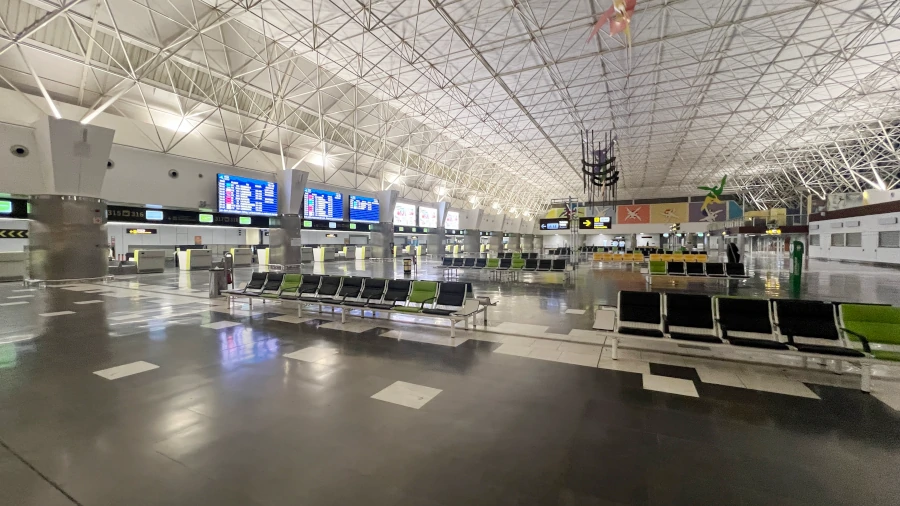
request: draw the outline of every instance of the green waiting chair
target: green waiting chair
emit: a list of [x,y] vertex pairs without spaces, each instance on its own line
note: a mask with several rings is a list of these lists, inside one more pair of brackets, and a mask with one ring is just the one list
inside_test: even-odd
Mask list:
[[485,269],[494,270],[498,269],[500,266],[500,259],[498,258],[488,258],[487,261],[487,265],[486,263]]
[[649,273],[652,275],[663,275],[667,274],[667,262],[663,261],[649,261]]
[[[513,253],[512,255],[512,259],[521,259],[522,257],[522,253]],[[515,264],[516,263],[512,264],[515,265]],[[513,268],[515,268],[514,266]]]
[[302,276],[299,274],[285,274],[282,279],[279,289],[276,293],[265,293],[260,296],[264,298],[273,299],[281,298],[285,294],[289,295],[295,293],[301,284]]
[[840,304],[841,329],[850,340],[860,343],[864,350],[877,359],[896,361],[900,361],[900,308],[889,306],[854,304]]
[[431,302],[432,306],[437,296],[439,283],[432,281],[413,281],[412,288],[407,300],[407,304],[419,304],[419,306],[408,305],[404,306],[394,306],[393,310],[402,312],[415,313],[420,313],[425,308],[425,304]]
[[511,265],[510,269],[513,270],[522,270],[525,266],[526,261],[520,257],[516,258],[515,256],[511,261]]

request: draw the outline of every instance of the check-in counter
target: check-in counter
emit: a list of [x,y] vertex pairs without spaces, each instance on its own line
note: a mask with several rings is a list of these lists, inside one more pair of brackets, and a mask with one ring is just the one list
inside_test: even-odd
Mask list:
[[399,248],[398,246],[394,246],[392,251],[393,257],[397,257],[398,256],[398,252]]
[[314,261],[320,262],[329,261],[334,261],[335,257],[334,249],[330,247],[321,247],[313,249]]
[[368,252],[366,246],[357,246],[355,249],[355,258],[358,260],[365,260]]
[[199,270],[203,269],[207,270],[211,267],[212,259],[211,251],[207,249],[189,249],[187,250],[177,252],[178,258],[179,269],[184,271],[195,270]]
[[457,256],[460,252],[460,245],[453,245],[452,253]]
[[301,263],[308,262],[314,262],[314,248],[308,247],[301,247]]
[[269,265],[269,248],[257,248],[257,259],[259,265]]
[[485,244],[481,244],[480,247],[479,251],[480,253],[484,253],[486,250],[487,249]]
[[348,247],[344,246],[342,252],[343,250],[343,255],[345,260],[348,260],[355,259],[357,254],[358,248],[354,247]]
[[425,254],[427,250],[427,246],[425,245],[420,245],[415,247],[416,257],[421,257]]
[[252,266],[252,250],[249,248],[232,248],[230,251],[232,255],[233,259],[233,265],[236,267]]
[[135,250],[133,254],[134,256],[134,260],[138,273],[159,273],[164,272],[166,256],[166,250]]
[[24,279],[26,268],[26,252],[0,252],[0,281],[16,281]]
[[449,245],[445,245],[444,250],[445,253],[452,253],[454,247],[455,246],[447,244]]

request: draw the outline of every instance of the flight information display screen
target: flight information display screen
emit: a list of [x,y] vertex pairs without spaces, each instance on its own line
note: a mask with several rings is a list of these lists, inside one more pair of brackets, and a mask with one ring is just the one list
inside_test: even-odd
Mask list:
[[460,226],[460,219],[459,212],[455,211],[448,211],[446,215],[444,227],[450,230],[459,230]]
[[378,223],[380,218],[380,207],[378,199],[362,196],[350,195],[349,213],[351,222],[355,222]]
[[343,195],[340,193],[309,188],[306,188],[304,194],[304,218],[309,219],[315,219],[337,221],[343,221]]
[[277,183],[224,174],[218,174],[217,178],[218,192],[218,212],[223,213],[269,216],[277,216],[278,212],[277,193]]

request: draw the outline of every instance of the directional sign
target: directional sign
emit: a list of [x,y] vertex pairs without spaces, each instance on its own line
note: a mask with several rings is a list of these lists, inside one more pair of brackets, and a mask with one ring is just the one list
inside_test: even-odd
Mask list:
[[6,238],[9,239],[28,239],[28,230],[4,229],[0,229],[0,239]]
[[579,229],[584,230],[592,230],[609,229],[610,225],[611,219],[610,217],[603,216],[601,217],[587,217],[579,219]]
[[569,220],[564,218],[557,218],[553,219],[540,219],[540,230],[568,230],[569,226]]

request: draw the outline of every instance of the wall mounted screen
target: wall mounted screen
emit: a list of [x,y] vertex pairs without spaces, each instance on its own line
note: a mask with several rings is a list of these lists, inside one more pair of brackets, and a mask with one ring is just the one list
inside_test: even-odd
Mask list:
[[378,223],[380,219],[380,207],[378,199],[374,198],[352,195],[350,195],[349,213],[351,222],[355,222]]
[[438,220],[438,214],[437,209],[433,208],[424,207],[420,207],[418,215],[419,217],[419,226],[422,227],[436,228]]
[[394,214],[393,225],[408,226],[412,227],[416,226],[416,206],[411,204],[397,203],[394,210]]
[[444,228],[450,230],[460,230],[460,220],[459,213],[455,211],[448,211],[445,220]]
[[218,174],[217,178],[218,212],[249,215],[273,216],[278,215],[277,192],[277,183],[223,174]]
[[340,193],[308,188],[306,188],[304,195],[304,218],[326,220],[339,221],[343,220],[343,195]]

